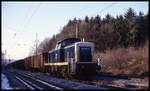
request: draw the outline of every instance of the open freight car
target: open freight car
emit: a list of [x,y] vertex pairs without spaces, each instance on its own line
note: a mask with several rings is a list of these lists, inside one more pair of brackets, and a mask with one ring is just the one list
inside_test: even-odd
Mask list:
[[25,66],[26,70],[39,71],[44,71],[44,61],[46,60],[47,62],[48,58],[48,53],[37,53],[39,54],[35,55],[25,58]]
[[20,69],[24,70],[25,68],[24,63],[25,65],[24,61],[25,63],[24,59],[19,59],[21,60],[18,60],[7,65],[10,67],[17,68],[15,69]]

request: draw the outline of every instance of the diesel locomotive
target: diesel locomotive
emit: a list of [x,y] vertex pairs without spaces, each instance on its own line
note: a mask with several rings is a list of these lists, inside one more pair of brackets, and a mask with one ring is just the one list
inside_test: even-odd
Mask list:
[[96,71],[96,64],[93,59],[94,51],[94,44],[90,42],[81,42],[81,40],[76,38],[70,38],[61,41],[57,43],[56,48],[52,50],[48,53],[49,58],[46,63],[45,61],[44,63],[45,69],[52,73],[62,73],[60,74],[67,73],[72,75],[75,74],[94,74]]

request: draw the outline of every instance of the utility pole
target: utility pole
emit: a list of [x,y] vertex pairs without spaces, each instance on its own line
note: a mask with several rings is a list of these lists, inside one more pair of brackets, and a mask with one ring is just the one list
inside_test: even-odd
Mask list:
[[7,55],[7,50],[5,50],[5,55],[4,60],[4,64],[6,67],[6,63]]
[[76,38],[79,38],[79,24],[77,20],[76,23]]
[[36,42],[38,42],[37,38],[38,34],[36,32],[36,37],[34,46],[35,50],[34,49],[33,57],[35,57],[34,61],[33,62],[33,66],[36,66],[35,61],[37,61],[37,47],[38,43]]
[[8,55],[8,57],[9,59],[7,64],[9,64],[11,60],[10,57],[10,55]]
[[[38,34],[36,32],[36,41],[35,39],[36,45],[36,58],[35,56],[36,60],[34,61],[37,61],[38,60],[37,55],[37,51],[38,41],[37,36],[38,38]],[[35,65],[35,64],[34,63],[34,65]]]
[[37,41],[38,42],[37,38],[38,34],[36,32],[36,56],[37,54],[37,43],[38,45]]

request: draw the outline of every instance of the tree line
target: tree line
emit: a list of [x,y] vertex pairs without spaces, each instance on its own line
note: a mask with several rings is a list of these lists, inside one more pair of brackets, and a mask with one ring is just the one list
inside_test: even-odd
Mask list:
[[87,15],[83,20],[74,18],[73,20],[69,20],[68,22],[63,28],[60,33],[59,33],[55,35],[54,34],[52,38],[47,38],[39,44],[37,52],[47,52],[55,48],[57,41],[68,38],[76,37],[76,32],[75,34],[76,29],[76,25],[78,22],[79,26],[79,37],[80,39],[84,38],[86,42],[87,41],[93,42],[95,45],[95,50],[98,52],[105,52],[105,50],[110,49],[121,47],[126,47],[124,48],[131,47],[139,47],[143,46],[145,42],[149,39],[149,34],[148,36],[149,30],[149,12],[145,15],[141,12],[140,11],[138,15],[132,8],[129,8],[124,15],[119,15],[115,18],[108,14],[103,19],[98,15],[94,17],[90,17],[90,19]]

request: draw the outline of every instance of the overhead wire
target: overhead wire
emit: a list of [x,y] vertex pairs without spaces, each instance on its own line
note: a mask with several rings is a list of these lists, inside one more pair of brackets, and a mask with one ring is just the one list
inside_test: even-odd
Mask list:
[[116,4],[118,3],[115,3],[117,2],[113,3],[106,7],[101,10],[100,13],[105,10],[111,7]]
[[[111,4],[105,7],[99,11],[97,12],[100,13],[101,13],[105,10],[115,5],[116,4],[118,3],[116,1],[115,3],[111,3]],[[86,6],[84,7],[80,9],[78,9],[80,10],[75,13],[76,15],[79,11],[81,14],[81,10],[82,12],[84,9],[84,11],[89,9],[90,8]],[[74,14],[74,13],[73,12],[73,14]]]
[[[29,22],[30,23],[32,18],[35,14],[39,8],[41,4],[42,3],[38,3],[38,6],[37,4],[33,11],[32,15],[29,17],[29,13],[26,14],[24,20],[24,24],[22,24],[23,28],[21,32],[20,30],[20,35],[19,33],[20,36],[23,31],[24,33],[24,31],[27,26],[28,24],[29,26]],[[13,43],[13,47],[14,45],[19,47],[22,46],[27,46],[27,43],[17,43],[18,40],[17,40]],[[13,37],[12,35],[13,39],[19,34],[17,33],[15,33],[17,32],[13,33]],[[33,5],[29,7],[28,10],[28,11],[31,10],[31,9]],[[11,27],[8,27],[11,29],[15,30],[17,30]],[[4,43],[3,46],[5,45]],[[25,22],[25,20],[26,20],[26,21]]]
[[27,29],[27,27],[30,23],[33,16],[34,14],[35,16],[35,14],[39,8],[41,4],[41,2],[39,3],[38,4],[35,8],[28,20],[25,24],[27,25],[24,25],[23,30],[24,28],[23,32],[25,29],[26,27]]
[[[25,26],[27,21],[25,20],[27,20],[29,16],[29,12],[31,9],[33,5],[33,3],[31,3],[31,4],[27,9],[27,13],[26,13],[22,24],[20,24],[21,28],[22,26],[24,30],[24,26]],[[18,35],[22,35],[20,34],[15,32],[13,35],[13,39],[14,38]],[[14,43],[13,45],[20,46],[20,44],[16,42],[17,41],[19,40],[16,40]],[[15,29],[11,27],[7,27],[14,30],[17,30],[17,31],[20,30],[22,29],[17,29],[19,30]],[[21,30],[20,33],[22,32]]]
[[26,24],[28,17],[29,19],[29,11],[33,9],[31,9],[33,5],[33,3],[30,3],[32,4],[28,7],[27,12],[25,16],[23,22],[25,23],[22,24],[23,28],[24,30],[24,28],[27,23]]
[[[27,30],[27,25],[28,27],[30,23],[32,18],[35,14],[39,8],[41,4],[41,2],[37,4],[32,13],[30,17],[29,18],[29,13],[28,13],[25,15],[23,27],[21,32],[19,33],[25,32],[26,28]],[[32,5],[27,9],[30,10],[31,9],[34,3],[32,3]],[[18,43],[17,46],[21,46],[22,45]],[[22,44],[23,46],[27,46],[27,44]],[[18,34],[13,34],[16,36]]]

